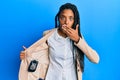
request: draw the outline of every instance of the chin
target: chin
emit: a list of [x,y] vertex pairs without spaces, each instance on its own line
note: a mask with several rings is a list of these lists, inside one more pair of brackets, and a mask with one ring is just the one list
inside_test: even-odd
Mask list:
[[66,34],[62,28],[59,28],[59,29],[62,33],[66,35]]

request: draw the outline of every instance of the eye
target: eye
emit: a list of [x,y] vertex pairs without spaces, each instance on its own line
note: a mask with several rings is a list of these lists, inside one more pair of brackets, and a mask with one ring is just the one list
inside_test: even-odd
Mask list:
[[72,17],[70,17],[69,20],[72,21],[75,19]]
[[65,17],[63,16],[60,17],[61,20],[65,20]]

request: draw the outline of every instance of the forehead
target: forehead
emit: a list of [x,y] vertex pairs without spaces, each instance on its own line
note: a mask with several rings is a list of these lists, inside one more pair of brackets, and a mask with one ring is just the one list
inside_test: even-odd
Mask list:
[[74,18],[74,14],[72,10],[70,9],[64,9],[60,14],[60,16],[73,16]]

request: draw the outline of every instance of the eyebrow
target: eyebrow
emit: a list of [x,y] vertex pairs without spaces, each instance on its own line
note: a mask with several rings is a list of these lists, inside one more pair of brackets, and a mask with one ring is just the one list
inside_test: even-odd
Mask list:
[[[65,15],[61,14],[60,17],[63,16],[61,17],[65,17]],[[68,17],[73,17],[74,19],[74,16],[70,16]]]

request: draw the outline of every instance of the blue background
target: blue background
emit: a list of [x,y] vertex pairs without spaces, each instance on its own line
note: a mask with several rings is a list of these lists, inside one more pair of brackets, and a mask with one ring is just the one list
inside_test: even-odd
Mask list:
[[20,63],[19,55],[21,50],[23,50],[22,47],[24,44],[27,48],[28,47],[37,40],[42,37],[42,32],[45,30],[49,29],[54,28],[54,18],[60,6],[65,3],[68,2],[74,3],[77,6],[80,13],[81,27],[81,31],[89,45],[97,51],[100,57],[100,61],[97,65],[92,63],[87,59],[85,59],[85,71],[83,74],[83,80],[120,80],[120,61],[120,50],[119,46],[120,44],[120,12],[120,0],[60,0],[9,0],[1,0],[0,3],[0,80],[17,80],[18,78],[18,74]]

